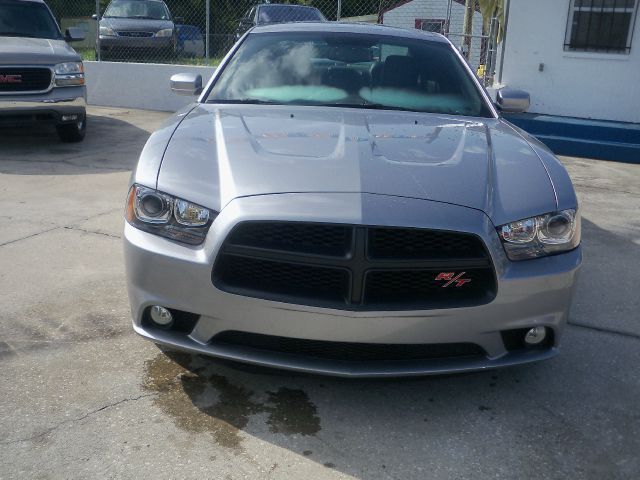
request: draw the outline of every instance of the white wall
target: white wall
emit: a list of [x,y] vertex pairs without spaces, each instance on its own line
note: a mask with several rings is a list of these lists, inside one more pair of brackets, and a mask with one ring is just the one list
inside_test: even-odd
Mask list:
[[[446,20],[448,11],[448,0],[413,0],[383,13],[383,24],[396,27],[411,29],[415,29],[415,20],[420,19],[439,19]],[[463,38],[465,5],[453,1],[449,29],[451,42],[458,47],[462,44]],[[471,45],[470,62],[475,70],[480,65],[481,43],[481,38],[472,38]],[[482,16],[480,12],[474,12],[472,27],[472,35],[482,35]]]
[[[632,122],[640,122],[640,24],[640,14],[636,16],[635,33],[629,54],[611,54],[564,51],[569,0],[511,0],[502,82],[510,87],[526,90],[531,94],[530,112],[566,116]],[[539,63],[544,63],[543,72],[539,71]]]
[[193,102],[196,97],[179,96],[170,92],[169,81],[172,74],[184,72],[194,72],[202,75],[204,85],[215,71],[215,67],[203,67],[172,65],[107,62],[84,62],[86,75],[88,101],[89,105],[135,108],[166,111],[176,111],[186,104]]

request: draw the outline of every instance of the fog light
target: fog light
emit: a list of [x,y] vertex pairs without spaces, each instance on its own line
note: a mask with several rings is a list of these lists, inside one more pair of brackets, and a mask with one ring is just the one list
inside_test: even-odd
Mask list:
[[69,115],[62,115],[62,121],[74,121],[78,120],[78,115],[76,114],[71,114]]
[[526,334],[524,339],[526,345],[530,346],[534,346],[539,344],[543,342],[547,336],[547,332],[546,327],[540,326],[529,329]]
[[170,311],[164,307],[155,305],[151,308],[150,313],[151,320],[158,325],[163,327],[167,327],[173,323],[173,317]]

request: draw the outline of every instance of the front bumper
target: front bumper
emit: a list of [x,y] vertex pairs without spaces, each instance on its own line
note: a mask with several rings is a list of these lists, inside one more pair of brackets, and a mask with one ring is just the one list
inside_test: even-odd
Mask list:
[[104,53],[120,53],[124,54],[141,53],[164,53],[173,50],[175,41],[173,37],[138,37],[100,36],[100,50]]
[[86,86],[76,87],[55,87],[43,94],[26,94],[0,95],[0,121],[4,124],[21,124],[39,120],[47,120],[56,123],[63,123],[62,115],[85,115],[86,109]]
[[[365,194],[287,194],[236,199],[225,207],[214,223],[204,244],[200,248],[187,247],[125,225],[124,241],[129,293],[135,331],[153,341],[189,351],[250,363],[300,371],[355,377],[419,375],[487,369],[547,359],[555,355],[568,314],[575,278],[582,259],[581,248],[565,254],[521,262],[509,262],[489,217],[476,210],[434,202]],[[223,292],[212,286],[211,273],[215,259],[225,237],[237,223],[245,220],[273,220],[340,223],[459,230],[479,235],[484,241],[494,263],[498,285],[497,296],[491,303],[474,307],[415,311],[388,312],[348,311],[289,304],[241,296]],[[236,331],[275,336],[324,341],[384,344],[411,344],[472,343],[482,347],[487,356],[436,359],[415,361],[364,362],[334,361],[217,344],[211,340],[218,334],[226,331]],[[201,315],[192,331],[184,334],[145,326],[142,321],[143,314],[150,305],[159,305]],[[502,339],[501,331],[539,326],[548,326],[553,330],[555,344],[548,349],[508,351]]]

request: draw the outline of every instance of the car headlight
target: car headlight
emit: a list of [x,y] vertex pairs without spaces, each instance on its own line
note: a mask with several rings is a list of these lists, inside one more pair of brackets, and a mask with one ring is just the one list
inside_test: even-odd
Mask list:
[[164,29],[157,32],[156,32],[155,36],[158,37],[169,37],[173,36],[173,29]]
[[218,213],[185,200],[174,197],[150,188],[138,185],[133,185],[129,192],[126,205],[125,218],[129,224],[144,231],[165,237],[176,241],[193,245],[199,245],[203,242],[210,227]]
[[100,26],[99,31],[99,35],[102,36],[116,36],[116,34],[113,28],[105,26]]
[[499,227],[498,231],[509,260],[524,260],[568,251],[577,247],[580,243],[581,234],[580,215],[575,209],[570,209],[516,221]]
[[82,62],[64,62],[66,63],[61,63],[54,66],[55,82],[55,86],[76,86],[85,84],[84,68]]

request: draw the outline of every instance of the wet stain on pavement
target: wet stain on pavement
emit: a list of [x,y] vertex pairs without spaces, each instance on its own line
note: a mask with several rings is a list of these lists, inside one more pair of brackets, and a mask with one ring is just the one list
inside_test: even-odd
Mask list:
[[157,393],[154,402],[164,413],[170,416],[178,427],[193,433],[210,433],[219,445],[237,451],[242,451],[242,441],[241,432],[247,425],[252,415],[268,413],[267,423],[271,432],[289,435],[295,434],[312,435],[320,431],[320,420],[317,414],[317,410],[304,391],[282,387],[275,392],[267,392],[267,399],[264,403],[256,402],[254,392],[242,386],[231,383],[225,376],[207,373],[204,361],[188,354],[172,353],[170,355],[160,354],[145,364],[145,379],[142,386],[147,391]]
[[273,405],[269,407],[270,413],[268,423],[272,432],[277,433],[292,434],[299,433],[303,435],[315,435],[320,429],[320,422],[315,405],[310,401],[307,394],[303,390],[284,388],[284,387],[275,392],[268,392],[269,398],[269,402]]

